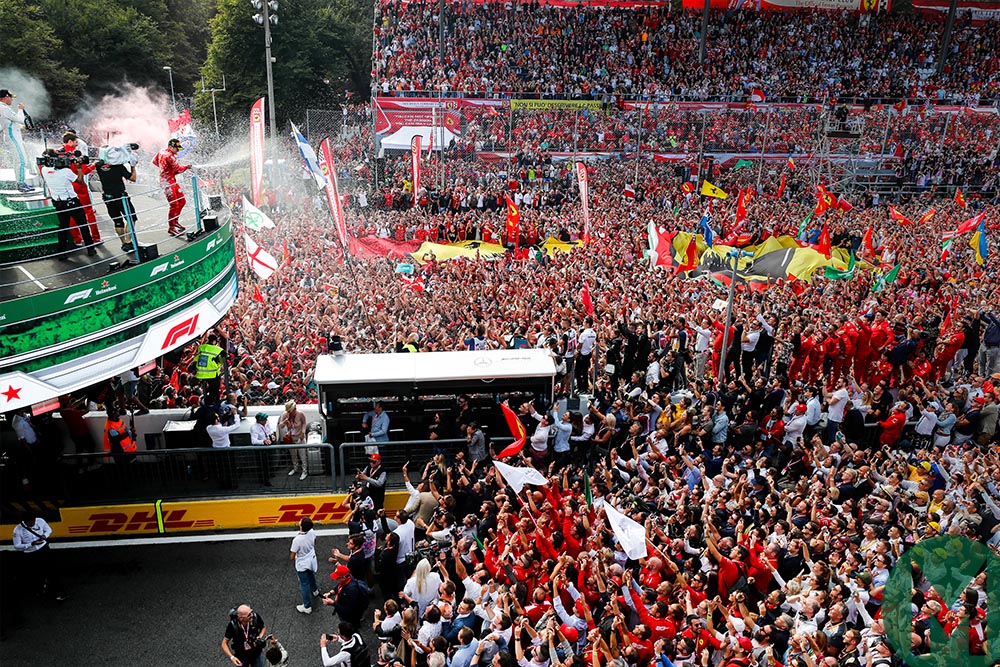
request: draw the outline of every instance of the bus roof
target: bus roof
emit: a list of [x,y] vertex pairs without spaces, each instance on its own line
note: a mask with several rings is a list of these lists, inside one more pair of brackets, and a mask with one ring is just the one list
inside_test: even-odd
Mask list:
[[455,351],[417,353],[347,354],[341,356],[323,355],[318,357],[314,380],[318,386],[351,384],[360,385],[368,384],[445,382],[467,380],[555,377],[555,365],[548,351],[541,349],[520,349],[516,350]]

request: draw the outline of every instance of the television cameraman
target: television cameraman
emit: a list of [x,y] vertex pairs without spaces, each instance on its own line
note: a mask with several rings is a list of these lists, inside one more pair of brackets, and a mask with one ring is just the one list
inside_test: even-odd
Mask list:
[[137,214],[126,190],[126,181],[135,183],[137,175],[132,150],[138,149],[138,144],[130,144],[120,147],[109,147],[97,163],[97,174],[102,186],[104,203],[113,222],[115,230],[121,242],[121,250],[130,251],[134,250],[132,230],[126,225],[128,217],[133,225],[137,220]]
[[71,169],[70,164],[81,159],[64,153],[59,153],[54,149],[47,149],[38,161],[42,176],[48,188],[59,221],[58,244],[59,259],[68,260],[67,252],[78,247],[72,242],[69,229],[72,221],[77,225],[83,238],[89,257],[97,254],[81,203],[74,189],[74,183],[82,183],[84,178],[82,171],[78,174]]

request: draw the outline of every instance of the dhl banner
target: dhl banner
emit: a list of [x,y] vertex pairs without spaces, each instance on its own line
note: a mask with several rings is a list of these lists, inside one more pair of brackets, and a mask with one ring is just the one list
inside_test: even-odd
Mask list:
[[[59,540],[119,536],[123,537],[271,527],[294,528],[301,518],[308,517],[318,524],[328,526],[344,523],[350,512],[346,494],[331,495],[228,499],[200,501],[161,501],[124,505],[60,508],[58,518],[52,518],[47,512],[40,513],[49,523],[53,531],[52,540]],[[409,497],[407,492],[388,492],[385,498],[385,508],[389,513],[402,508]],[[10,543],[15,525],[0,525],[3,542]]]

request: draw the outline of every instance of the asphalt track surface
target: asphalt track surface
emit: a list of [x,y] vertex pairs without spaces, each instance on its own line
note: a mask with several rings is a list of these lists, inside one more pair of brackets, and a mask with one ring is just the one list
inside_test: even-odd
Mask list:
[[[334,633],[337,621],[331,608],[315,603],[313,613],[305,616],[294,609],[301,601],[293,563],[289,558],[290,539],[66,549],[53,549],[70,598],[60,604],[31,594],[18,595],[17,553],[3,552],[2,556],[3,640],[0,644],[0,665],[105,665],[114,666],[231,665],[220,648],[231,607],[245,603],[261,614],[269,630],[284,644],[293,665],[322,665],[318,638],[325,632]],[[333,564],[325,562],[332,547],[346,551],[346,535],[318,537],[317,548],[320,564],[317,580],[322,591],[330,590]],[[383,603],[376,592],[363,618],[370,622],[375,608]],[[377,651],[369,622],[362,630],[368,645]]]

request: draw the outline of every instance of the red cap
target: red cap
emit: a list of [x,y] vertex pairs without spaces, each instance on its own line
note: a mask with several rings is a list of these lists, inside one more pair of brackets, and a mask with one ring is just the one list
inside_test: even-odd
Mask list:
[[748,638],[742,636],[738,638],[737,642],[741,649],[748,653],[753,651],[753,646],[752,641]]
[[381,462],[381,455],[377,452],[370,455],[370,461],[375,462]]
[[986,401],[985,397],[981,396],[977,396],[973,398],[973,402],[977,404],[982,405],[986,403]]
[[807,405],[801,403],[796,406],[796,414],[805,414],[807,411]]
[[561,632],[570,643],[576,643],[579,639],[579,634],[578,630],[574,627],[570,626],[566,624],[562,624],[560,627]]
[[350,573],[349,569],[344,565],[338,565],[335,569],[330,575],[331,580],[338,580],[347,577]]

